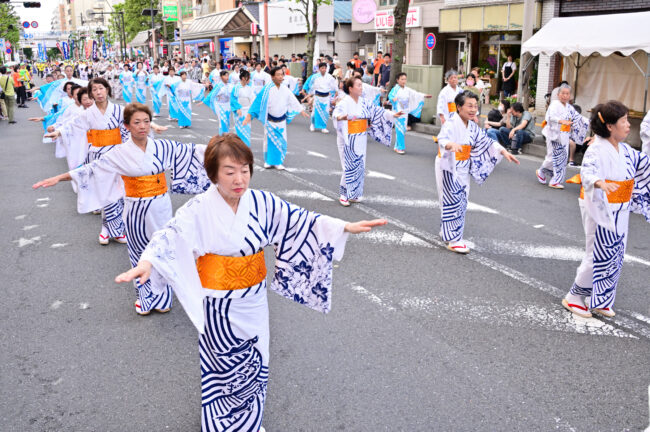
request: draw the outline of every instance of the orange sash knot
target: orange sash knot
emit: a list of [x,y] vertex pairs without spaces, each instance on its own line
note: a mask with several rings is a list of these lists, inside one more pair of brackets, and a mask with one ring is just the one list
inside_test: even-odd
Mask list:
[[[634,179],[630,179],[622,181],[604,180],[608,183],[615,183],[619,185],[619,188],[615,191],[607,193],[607,201],[611,204],[615,204],[626,203],[631,200],[634,187]],[[580,198],[584,200],[584,188],[581,188],[580,193]]]
[[87,131],[87,139],[89,144],[96,147],[100,147],[112,145],[121,144],[122,140],[121,134],[119,128],[114,128],[116,129],[100,130],[92,129]]
[[448,102],[447,105],[449,113],[455,112],[457,111],[456,104],[453,102]]
[[126,197],[139,198],[151,197],[164,194],[168,191],[166,180],[165,173],[163,172],[155,175],[132,177],[126,176],[122,176],[124,183]]
[[359,119],[357,120],[348,120],[347,124],[348,128],[348,134],[357,134],[362,133],[367,131],[367,119]]
[[[455,152],[455,160],[458,161],[462,161],[470,159],[471,153],[471,145],[462,145],[462,150],[459,152]],[[439,146],[438,156],[441,157],[441,151]]]
[[571,125],[564,124],[560,124],[560,131],[563,132],[570,132],[571,128]]
[[253,255],[234,257],[224,256],[213,254],[207,254],[199,257],[196,263],[199,276],[203,288],[218,290],[235,290],[247,288],[258,284],[265,280],[267,274],[264,257],[264,252],[261,251]]

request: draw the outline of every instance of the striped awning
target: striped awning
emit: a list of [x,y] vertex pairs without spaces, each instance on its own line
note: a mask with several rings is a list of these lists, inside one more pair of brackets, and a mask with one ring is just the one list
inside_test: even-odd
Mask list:
[[244,8],[240,8],[207,15],[196,18],[191,22],[183,32],[183,38],[196,39],[215,37],[246,37],[251,35],[250,31],[251,23],[256,22],[252,15]]

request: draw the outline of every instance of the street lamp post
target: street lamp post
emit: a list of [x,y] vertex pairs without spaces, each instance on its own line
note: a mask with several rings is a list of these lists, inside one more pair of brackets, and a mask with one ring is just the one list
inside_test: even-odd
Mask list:
[[184,61],[185,59],[185,51],[183,37],[183,27],[182,18],[181,1],[177,0],[177,19],[179,31],[179,45],[181,53],[181,57]]

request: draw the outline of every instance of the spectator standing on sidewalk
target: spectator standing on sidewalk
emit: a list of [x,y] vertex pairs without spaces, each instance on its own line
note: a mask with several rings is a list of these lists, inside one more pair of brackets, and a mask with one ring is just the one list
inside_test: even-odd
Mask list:
[[534,122],[531,113],[524,109],[521,103],[517,102],[512,105],[511,116],[508,122],[510,127],[500,127],[498,134],[498,140],[501,145],[510,150],[511,153],[516,155],[521,154],[522,145],[533,141],[534,135]]
[[17,65],[13,67],[13,71],[12,75],[13,83],[16,95],[16,106],[20,108],[27,108],[26,103],[25,105],[26,99],[26,93],[25,88],[22,81],[22,78],[19,72],[19,66]]
[[10,124],[15,124],[16,122],[14,119],[15,95],[15,91],[14,86],[13,79],[10,72],[8,72],[6,67],[2,66],[0,69],[0,88],[2,89],[3,101],[5,105],[6,110],[3,110],[8,118]]
[[508,55],[507,62],[503,65],[502,69],[502,73],[503,83],[502,88],[504,96],[508,97],[512,95],[516,90],[516,82],[515,75],[517,68],[517,66],[513,59],[511,55]]
[[377,56],[375,60],[373,65],[374,69],[373,74],[373,84],[378,86],[380,74],[380,69],[383,64],[384,64],[383,59],[383,55],[382,51],[378,51]]
[[391,63],[391,56],[389,53],[385,53],[383,59],[383,63],[380,68],[379,76],[379,86],[386,88],[390,81]]

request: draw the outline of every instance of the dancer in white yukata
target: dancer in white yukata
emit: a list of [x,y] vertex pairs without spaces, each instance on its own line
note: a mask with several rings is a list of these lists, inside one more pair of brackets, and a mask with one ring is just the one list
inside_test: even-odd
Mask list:
[[124,65],[124,70],[120,73],[119,77],[119,81],[122,88],[122,97],[125,104],[131,103],[133,98],[133,94],[135,89],[135,82],[134,73],[130,71],[129,65]]
[[408,128],[408,115],[412,116],[416,118],[420,118],[424,102],[424,98],[430,98],[433,96],[418,92],[406,86],[407,80],[407,74],[401,71],[396,78],[396,84],[391,90],[387,98],[393,106],[394,110],[406,114],[395,122],[396,139],[395,144],[394,151],[401,155],[405,154],[405,135]]
[[217,117],[219,126],[218,133],[221,134],[229,133],[230,127],[231,110],[230,101],[232,88],[229,82],[229,72],[226,70],[222,70],[219,74],[220,80],[214,84],[213,89],[207,94],[203,100],[204,104],[211,108],[211,109]]
[[[146,106],[135,102],[124,109],[124,122],[130,133],[129,139],[101,158],[63,174],[43,180],[33,185],[34,189],[54,186],[60,181],[72,181],[78,188],[77,206],[79,213],[86,213],[124,197],[125,203],[124,219],[126,226],[129,256],[132,267],[136,266],[144,249],[154,232],[162,228],[172,217],[172,207],[164,171],[171,171],[171,191],[176,193],[195,194],[204,192],[211,184],[202,165],[206,145],[185,144],[168,140],[150,138],[151,110]],[[142,284],[135,283],[136,292],[135,311],[141,315],[147,315],[153,310],[165,313],[172,307],[172,288],[163,280],[149,281]],[[152,287],[153,282],[161,285]]]
[[631,211],[640,214],[650,223],[650,157],[623,142],[630,132],[627,107],[617,101],[610,101],[593,107],[590,125],[595,135],[595,139],[585,152],[578,182],[582,182],[579,203],[586,239],[585,255],[578,269],[572,288],[562,301],[562,305],[568,310],[581,317],[591,317],[593,313],[612,318],[615,314],[613,308],[627,244],[629,215]]
[[363,221],[352,223],[311,212],[280,199],[271,193],[248,188],[254,160],[251,150],[234,134],[212,137],[205,154],[206,170],[214,185],[181,207],[165,228],[155,233],[136,267],[116,277],[116,282],[128,282],[138,278],[142,284],[149,279],[167,279],[199,333],[199,346],[202,394],[201,421],[203,431],[236,432],[261,430],[269,371],[269,316],[266,285],[265,247],[273,245],[276,257],[271,290],[295,302],[325,313],[330,310],[333,261],[342,259],[348,233],[368,232],[374,227],[386,224],[385,220]]
[[445,72],[445,80],[447,84],[440,92],[438,96],[437,107],[437,115],[442,125],[454,116],[457,110],[455,103],[455,97],[463,91],[458,84],[458,73],[452,69]]
[[251,75],[251,82],[255,95],[259,94],[260,91],[266,86],[272,82],[271,77],[268,73],[263,70],[263,62],[256,63],[254,72]]
[[308,93],[313,99],[310,127],[310,131],[314,132],[317,129],[324,133],[329,133],[327,126],[329,116],[330,104],[332,95],[338,91],[338,82],[333,76],[327,73],[328,65],[324,62],[319,64],[319,72],[313,76],[309,83]]
[[250,75],[248,71],[242,70],[240,73],[240,81],[233,88],[230,98],[230,107],[235,119],[235,131],[238,137],[246,144],[250,147],[251,143],[251,127],[250,123],[246,125],[242,125],[248,113],[248,111],[255,97],[254,91],[252,85],[250,85]]
[[41,86],[37,89],[39,90],[34,89],[34,94],[42,110],[47,113],[51,112],[54,105],[57,105],[57,108],[61,108],[60,104],[64,99],[70,96],[66,92],[64,87],[66,83],[71,82],[77,85],[84,87],[88,85],[88,81],[78,79],[73,77],[73,68],[70,64],[64,67],[64,76],[63,78]]
[[[129,133],[123,123],[123,107],[112,103],[107,99],[111,95],[109,83],[102,78],[94,78],[88,84],[96,104],[77,116],[76,120],[46,135],[46,137],[56,138],[63,135],[71,142],[80,142],[86,144],[88,150],[85,163],[89,163],[102,157],[129,138]],[[119,190],[119,184],[110,184],[118,190],[112,196],[118,195],[115,201],[106,205],[102,209],[102,228],[97,240],[102,245],[107,245],[111,238],[120,243],[126,243],[125,227],[123,221],[124,202]],[[151,128],[158,132],[166,130],[165,127],[152,124]]]
[[201,101],[203,97],[205,89],[204,85],[195,82],[187,78],[187,72],[183,71],[179,73],[181,80],[174,83],[171,87],[171,91],[178,103],[178,124],[180,128],[189,128],[192,123],[192,101]]
[[492,140],[473,120],[478,110],[478,97],[474,92],[466,91],[456,96],[455,102],[458,113],[445,122],[438,137],[439,152],[435,162],[436,180],[441,213],[441,227],[440,234],[448,249],[457,253],[469,253],[470,249],[463,240],[463,236],[470,184],[470,176],[479,185],[483,183],[503,157],[512,162],[519,164],[518,160],[496,141]]
[[549,187],[556,189],[564,189],[563,184],[565,180],[569,154],[569,142],[572,136],[575,135],[574,142],[583,142],[587,129],[580,114],[569,103],[571,95],[571,87],[566,84],[562,84],[558,93],[558,100],[552,101],[546,113],[544,127],[541,132],[545,136],[547,151],[546,156],[540,167],[536,172],[537,180],[542,184],[548,183]]
[[148,84],[152,98],[153,113],[154,117],[158,117],[160,114],[160,110],[162,105],[163,85],[165,77],[161,72],[157,64],[153,68],[153,73],[149,75],[147,84]]
[[393,118],[403,115],[403,113],[395,113],[376,106],[372,101],[362,97],[363,89],[361,77],[355,76],[346,81],[344,89],[347,94],[336,106],[333,113],[337,129],[337,143],[343,171],[340,182],[340,204],[347,207],[352,203],[362,201],[363,195],[366,165],[367,145],[367,138],[368,134],[375,140],[389,147],[391,143]]
[[163,91],[167,98],[168,110],[168,120],[178,120],[178,102],[171,88],[173,85],[181,80],[179,76],[177,76],[174,68],[170,66],[169,71],[169,75],[164,79],[163,84]]
[[284,165],[287,149],[287,124],[299,113],[304,117],[308,117],[303,107],[289,89],[281,85],[284,78],[284,74],[281,67],[276,67],[271,70],[272,83],[265,86],[255,99],[243,124],[244,126],[250,123],[251,118],[255,118],[264,124],[264,136],[263,145],[265,161],[264,168],[275,168],[281,170],[285,169]]

